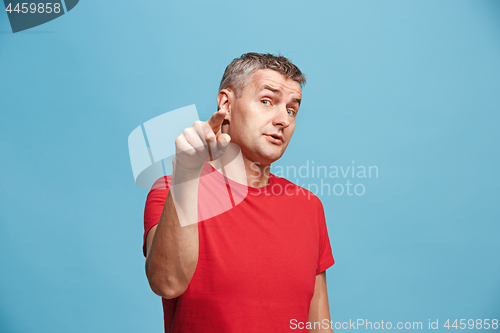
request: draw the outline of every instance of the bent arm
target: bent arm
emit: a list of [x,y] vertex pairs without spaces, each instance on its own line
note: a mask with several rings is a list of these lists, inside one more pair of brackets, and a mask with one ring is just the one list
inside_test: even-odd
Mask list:
[[158,224],[149,231],[146,241],[146,273],[151,289],[157,294],[168,299],[177,297],[185,292],[194,274],[198,260],[199,241],[198,226],[198,192],[200,176],[205,162],[221,156],[230,140],[230,135],[219,133],[228,110],[219,110],[206,122],[195,121],[192,127],[186,129],[175,139],[176,155],[173,160],[173,174],[169,192]]
[[198,254],[199,240],[197,218],[197,204],[199,177],[201,170],[185,170],[176,164],[170,189],[158,224],[149,230],[146,241],[146,273],[151,289],[158,295],[164,298],[169,299],[180,296],[187,288],[195,271],[198,260]]
[[324,271],[316,276],[314,293],[310,304],[309,321],[313,324],[313,328],[315,322],[320,323],[319,328],[309,330],[309,332],[319,333],[320,332],[328,332],[332,333],[333,331],[330,324],[331,319],[330,314],[326,278],[326,271]]

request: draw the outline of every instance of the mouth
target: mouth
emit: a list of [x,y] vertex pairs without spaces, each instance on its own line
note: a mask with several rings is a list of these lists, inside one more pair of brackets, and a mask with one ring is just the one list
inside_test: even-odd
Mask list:
[[266,137],[273,143],[278,144],[282,144],[283,142],[283,136],[279,134],[266,134]]

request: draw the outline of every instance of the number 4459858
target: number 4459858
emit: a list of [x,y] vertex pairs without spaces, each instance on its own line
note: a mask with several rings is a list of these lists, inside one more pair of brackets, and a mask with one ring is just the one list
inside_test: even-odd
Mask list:
[[12,13],[13,11],[19,13],[37,13],[35,12],[42,13],[47,13],[49,14],[53,12],[56,13],[60,13],[61,9],[61,4],[59,3],[23,3],[21,4],[17,3],[13,9],[10,2],[6,8],[6,12]]
[[449,329],[451,328],[460,329],[490,329],[490,328],[494,329],[498,329],[498,319],[492,319],[490,324],[490,319],[483,319],[485,320],[479,319],[475,320],[471,319],[465,320],[467,319],[455,319],[453,323],[450,326],[450,320],[449,318],[443,326]]

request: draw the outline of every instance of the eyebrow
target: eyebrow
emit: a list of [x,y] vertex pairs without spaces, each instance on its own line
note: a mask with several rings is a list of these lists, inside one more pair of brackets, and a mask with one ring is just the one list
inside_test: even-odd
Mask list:
[[[259,90],[259,91],[266,90],[270,90],[270,91],[279,95],[281,95],[281,91],[278,89],[272,87],[268,85],[263,85]],[[294,98],[294,102],[299,104],[300,107],[301,99],[297,98]]]
[[266,90],[270,90],[270,91],[279,95],[281,95],[281,91],[278,89],[272,87],[268,85],[263,85],[259,90],[259,91]]

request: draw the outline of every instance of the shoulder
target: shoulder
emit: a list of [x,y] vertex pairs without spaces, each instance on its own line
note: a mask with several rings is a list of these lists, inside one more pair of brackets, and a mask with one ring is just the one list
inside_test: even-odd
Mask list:
[[153,202],[163,202],[163,204],[166,199],[169,191],[170,183],[171,185],[172,176],[162,176],[153,183],[150,190],[147,195],[146,202],[146,208]]
[[161,177],[155,181],[151,188],[151,191],[156,190],[167,190],[170,186],[171,181],[172,179],[172,175],[168,175],[170,176],[165,176]]

